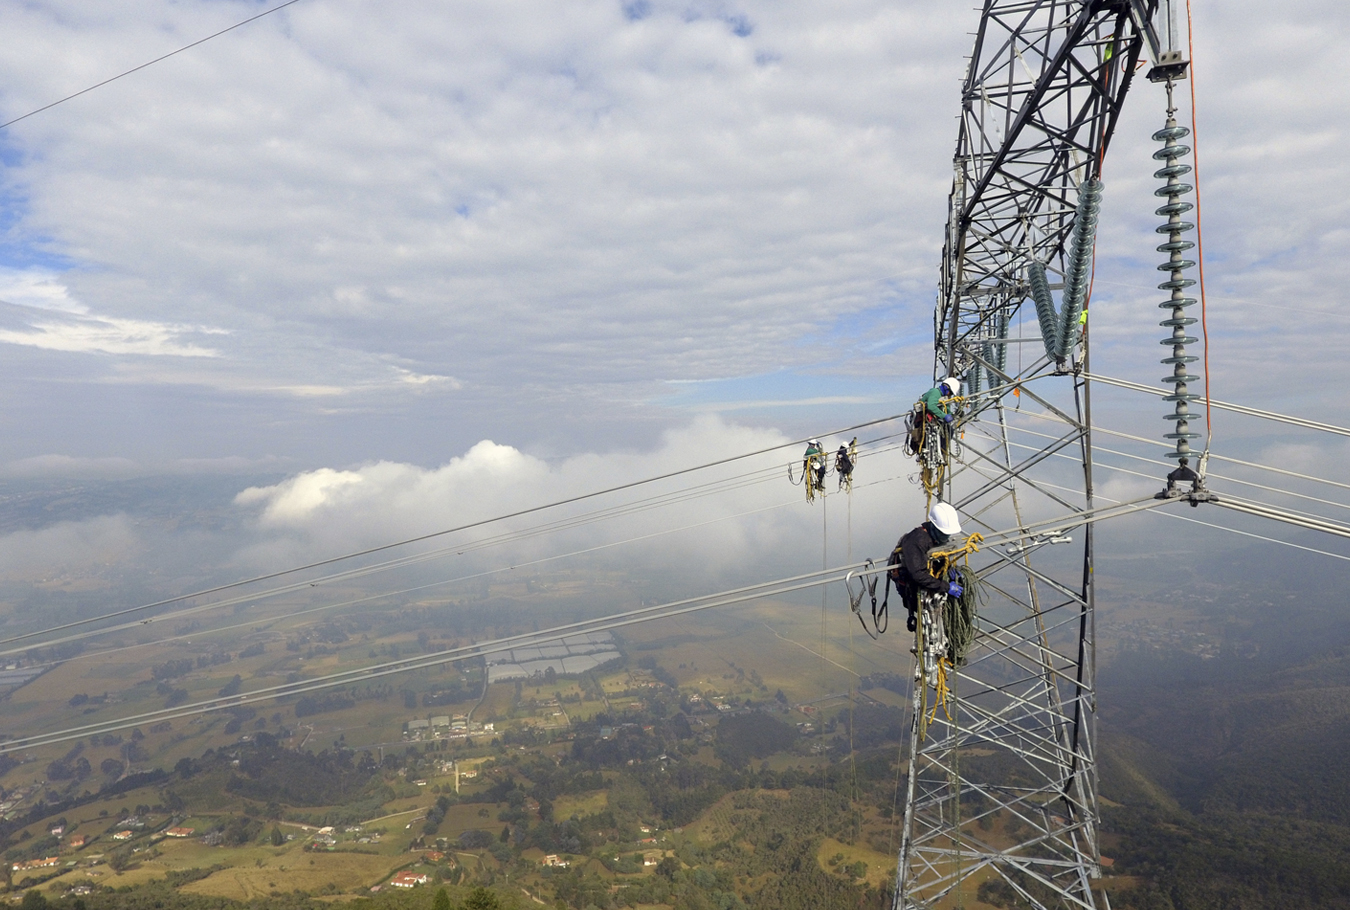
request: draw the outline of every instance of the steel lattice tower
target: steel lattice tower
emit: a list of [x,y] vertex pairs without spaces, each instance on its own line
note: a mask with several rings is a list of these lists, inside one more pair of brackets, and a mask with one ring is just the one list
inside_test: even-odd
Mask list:
[[[1065,318],[1065,344],[1057,353],[1037,334],[1011,358],[1008,328],[1032,294],[1033,271],[1042,270],[1044,299],[1075,275],[1071,259],[1081,187],[1096,179],[1140,58],[1152,60],[1155,71],[1174,63],[1167,0],[986,0],[962,89],[962,107],[935,322],[935,376],[961,376],[971,397],[963,419],[964,445],[951,465],[941,495],[960,511],[965,533],[1023,527],[1039,519],[1093,509],[1090,391],[1086,376],[1087,340],[1079,337],[1077,314]],[[1099,877],[1093,558],[1093,527],[1087,522],[1077,534],[1082,560],[1044,549],[1065,539],[1029,532],[1012,547],[988,548],[971,559],[989,597],[966,665],[956,670],[950,714],[938,707],[925,731],[924,685],[916,682],[906,799],[894,905],[897,910],[950,904],[958,886],[968,895],[983,881],[997,881],[1028,906],[1097,908],[1092,882]],[[1014,390],[1022,407],[1038,412],[1045,445],[1023,457],[1008,441]],[[1081,469],[1064,471],[1052,455],[1081,454]],[[1160,46],[1155,20],[1170,39]]]

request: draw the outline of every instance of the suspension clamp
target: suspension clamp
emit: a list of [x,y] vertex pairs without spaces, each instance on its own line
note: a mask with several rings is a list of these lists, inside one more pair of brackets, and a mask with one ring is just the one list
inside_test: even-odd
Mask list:
[[1185,60],[1179,50],[1161,52],[1158,57],[1158,62],[1147,72],[1147,77],[1150,82],[1159,83],[1171,80],[1185,80],[1189,61]]

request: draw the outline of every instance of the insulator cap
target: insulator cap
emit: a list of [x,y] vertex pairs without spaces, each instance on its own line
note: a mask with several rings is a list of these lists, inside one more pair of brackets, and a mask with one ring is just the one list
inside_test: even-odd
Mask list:
[[1155,190],[1155,196],[1165,197],[1193,192],[1194,187],[1188,184],[1177,183],[1164,186]]
[[1178,239],[1162,243],[1155,248],[1157,252],[1165,253],[1178,252],[1184,252],[1195,247],[1195,243],[1187,240]]
[[1175,139],[1184,138],[1190,134],[1190,129],[1182,125],[1166,126],[1152,134],[1152,140],[1160,142]]
[[1174,163],[1155,171],[1154,176],[1155,179],[1169,179],[1173,177],[1179,177],[1191,172],[1192,166],[1182,163]]
[[1166,383],[1188,383],[1200,381],[1201,377],[1184,373],[1179,375],[1164,376],[1159,382]]
[[1198,320],[1192,317],[1174,317],[1166,320],[1160,321],[1159,325],[1165,327],[1187,326],[1196,324]]
[[1196,285],[1196,280],[1188,278],[1175,278],[1158,284],[1157,287],[1163,290],[1176,290],[1183,289]]
[[[1175,355],[1158,361],[1163,364],[1184,364],[1197,362],[1199,358],[1193,355]],[[1170,340],[1160,343],[1171,344]]]
[[1158,308],[1169,309],[1178,307],[1185,308],[1194,305],[1198,302],[1196,298],[1186,297],[1180,297],[1167,300],[1158,304]]
[[1183,201],[1178,201],[1159,206],[1155,211],[1155,215],[1163,217],[1184,214],[1194,209],[1194,204]]
[[1163,339],[1158,342],[1162,345],[1194,344],[1198,342],[1197,338],[1184,335],[1180,337],[1171,337]]
[[1177,433],[1176,432],[1163,434],[1166,439],[1199,439],[1201,434],[1191,432]]
[[1155,151],[1152,156],[1156,160],[1164,161],[1169,160],[1173,160],[1190,154],[1191,148],[1186,145],[1179,145],[1166,146]]
[[1155,232],[1160,234],[1177,233],[1182,233],[1190,231],[1194,229],[1194,224],[1182,221],[1165,223],[1156,228]]
[[1157,267],[1157,271],[1176,271],[1183,270],[1195,267],[1196,263],[1194,260],[1180,259],[1175,261],[1171,261],[1161,264]]

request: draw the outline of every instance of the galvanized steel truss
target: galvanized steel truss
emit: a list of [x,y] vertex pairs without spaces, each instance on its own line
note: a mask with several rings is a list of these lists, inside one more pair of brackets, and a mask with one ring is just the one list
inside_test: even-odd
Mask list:
[[[1152,24],[1160,0],[986,0],[965,82],[935,325],[935,375],[958,375],[983,390],[967,407],[961,462],[950,470],[943,497],[959,509],[966,532],[1019,527],[1050,514],[1093,508],[1089,390],[1080,370],[1087,358],[1086,338],[1058,363],[1042,353],[1038,332],[1010,367],[1008,330],[1028,296],[1028,268],[1034,260],[1061,279],[1080,185],[1097,175],[1144,48],[1156,59],[1158,44]],[[1082,527],[1082,563],[1037,556],[1056,536],[1030,533],[1016,546],[979,553],[972,561],[989,596],[968,662],[954,674],[954,699],[922,721],[925,688],[916,683],[905,811],[894,908],[934,907],[989,880],[1031,907],[1097,907],[1092,882],[1100,876],[1095,727],[1093,544],[1091,523]],[[1054,440],[1025,456],[1016,455],[1008,433],[1014,389],[1020,406],[1035,410]],[[1054,456],[1070,451],[1082,467],[1066,474]]]

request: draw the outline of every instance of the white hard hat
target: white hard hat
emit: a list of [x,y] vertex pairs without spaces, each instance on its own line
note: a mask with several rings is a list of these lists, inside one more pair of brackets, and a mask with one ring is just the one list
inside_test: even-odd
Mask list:
[[928,519],[939,531],[950,536],[960,534],[961,530],[958,513],[949,503],[937,502],[930,508]]
[[809,441],[809,445],[815,447],[820,448],[821,444],[818,439],[813,439]]
[[944,385],[948,387],[952,396],[960,396],[962,385],[960,380],[955,377],[950,376],[941,380],[940,385]]

